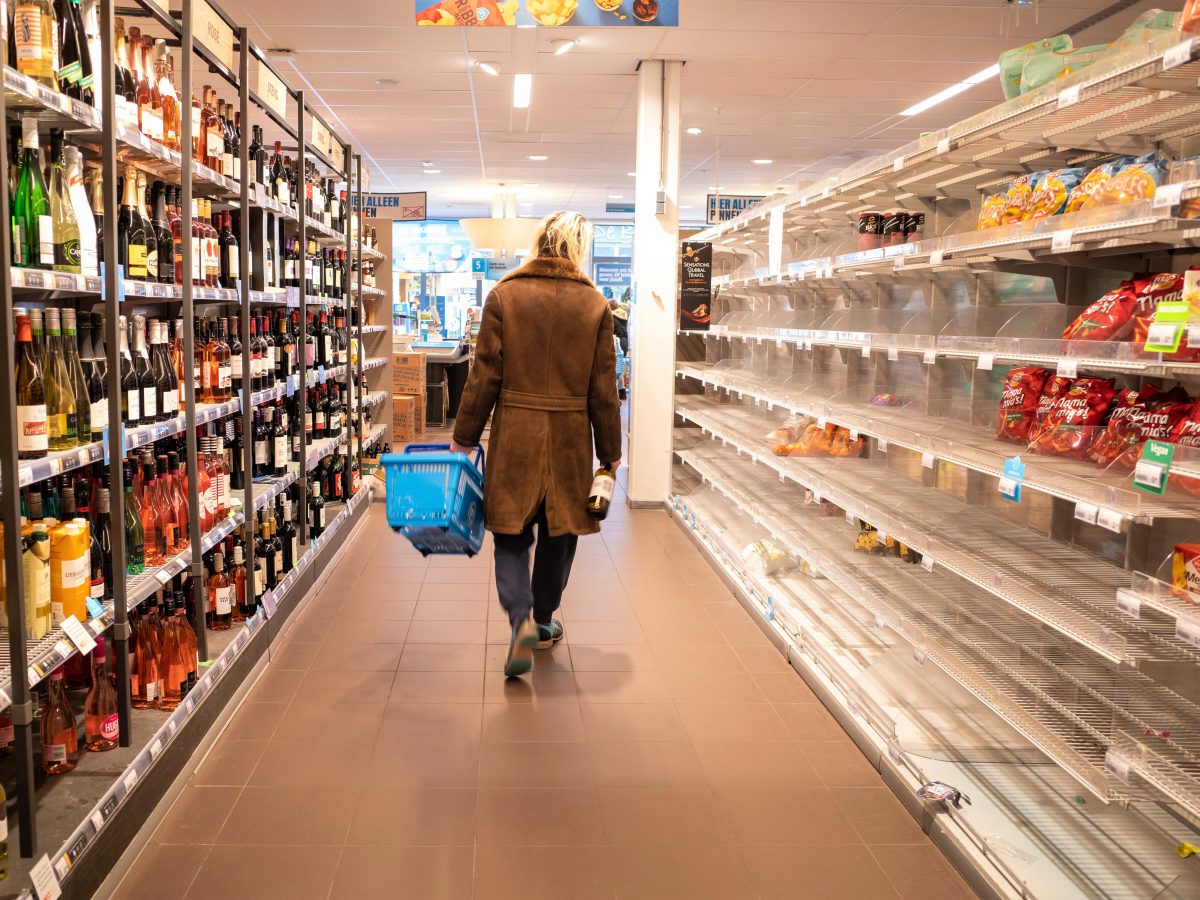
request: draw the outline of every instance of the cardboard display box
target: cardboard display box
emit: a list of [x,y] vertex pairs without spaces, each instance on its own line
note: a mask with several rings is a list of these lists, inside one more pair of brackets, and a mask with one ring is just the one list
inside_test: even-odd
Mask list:
[[392,424],[391,445],[398,450],[401,445],[413,442],[423,428],[418,428],[417,407],[417,397],[413,395],[403,394],[393,396],[392,411]]
[[424,395],[426,379],[426,361],[424,352],[408,352],[392,353],[392,394],[403,394]]

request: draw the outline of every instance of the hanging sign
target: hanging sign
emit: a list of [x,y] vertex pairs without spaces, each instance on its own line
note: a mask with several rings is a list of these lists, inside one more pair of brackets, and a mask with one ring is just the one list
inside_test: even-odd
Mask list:
[[679,0],[523,0],[415,0],[416,24],[420,26],[472,27],[485,26],[495,27],[622,26],[678,26]]
[[288,93],[284,84],[269,67],[260,63],[258,67],[256,93],[261,101],[282,119],[287,120]]
[[712,245],[706,242],[684,242],[681,247],[680,298],[679,326],[681,330],[698,331],[708,331],[711,323]]
[[327,127],[316,116],[312,116],[311,143],[318,151],[327,156],[329,155],[332,141],[330,133]]
[[344,155],[345,151],[344,145],[338,141],[330,139],[329,154],[330,160],[339,171],[344,171],[345,165]]
[[[372,218],[405,221],[424,221],[426,217],[426,202],[427,196],[425,192],[411,192],[409,193],[362,193],[362,199],[364,218]],[[354,204],[358,203],[358,194],[352,194]]]
[[731,220],[766,199],[762,196],[708,194],[707,199],[707,224],[711,225],[723,223]]
[[232,71],[234,67],[234,39],[233,30],[217,12],[204,0],[197,0],[192,5],[192,22],[195,39],[212,53],[216,59]]

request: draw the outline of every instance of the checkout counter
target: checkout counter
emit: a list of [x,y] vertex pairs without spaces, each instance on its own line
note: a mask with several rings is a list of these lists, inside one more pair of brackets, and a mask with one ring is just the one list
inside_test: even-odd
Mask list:
[[443,427],[456,417],[469,372],[470,363],[473,357],[469,339],[465,337],[461,341],[430,340],[413,342],[411,350],[425,354],[426,370],[426,425],[432,427]]

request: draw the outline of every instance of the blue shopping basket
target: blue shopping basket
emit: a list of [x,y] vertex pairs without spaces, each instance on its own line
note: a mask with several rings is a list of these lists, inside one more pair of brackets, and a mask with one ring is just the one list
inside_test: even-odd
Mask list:
[[481,549],[484,533],[483,498],[483,477],[484,461],[482,448],[476,448],[474,463],[466,454],[450,452],[449,445],[409,445],[402,454],[385,454],[380,458],[386,474],[386,508],[389,525],[407,538],[425,556],[432,554],[464,554],[472,557]]

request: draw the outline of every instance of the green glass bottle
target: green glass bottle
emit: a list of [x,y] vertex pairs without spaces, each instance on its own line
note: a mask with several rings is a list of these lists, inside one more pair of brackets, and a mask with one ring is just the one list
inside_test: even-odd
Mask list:
[[22,155],[16,192],[12,203],[11,216],[14,262],[16,266],[50,269],[54,262],[54,234],[49,199],[39,160],[39,142],[36,118],[28,117],[22,119]]
[[132,469],[127,459],[123,466],[123,472],[125,496],[124,509],[124,519],[126,550],[126,571],[129,576],[141,574],[145,571],[145,562],[144,534],[133,488]]

